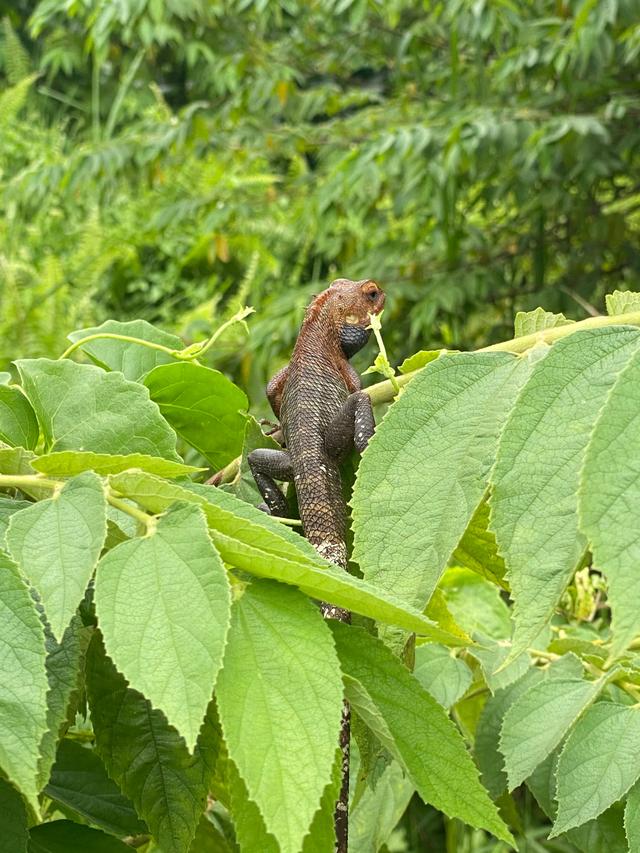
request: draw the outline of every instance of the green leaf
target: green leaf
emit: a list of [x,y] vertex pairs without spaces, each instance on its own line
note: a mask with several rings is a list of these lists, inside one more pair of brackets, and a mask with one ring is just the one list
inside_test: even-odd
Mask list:
[[436,644],[425,644],[417,647],[415,651],[415,657],[414,676],[425,689],[444,707],[448,709],[457,702],[470,686],[472,679],[471,671],[465,662],[451,655],[449,649]]
[[579,717],[596,698],[605,683],[602,679],[590,682],[578,678],[546,680],[532,686],[523,694],[517,697],[505,714],[500,739],[500,749],[505,759],[505,765],[510,791],[521,784],[534,770],[560,743]]
[[533,685],[543,679],[542,670],[530,668],[518,679],[504,688],[499,689],[487,699],[478,720],[474,745],[474,754],[481,773],[482,781],[494,800],[507,789],[508,781],[504,768],[504,760],[499,750],[499,738],[505,714],[514,702]]
[[528,361],[505,354],[488,353],[443,355],[416,376],[388,412],[363,455],[353,493],[354,559],[361,565],[365,579],[420,608],[424,608],[485,491],[499,431],[517,391],[528,370]]
[[640,332],[623,326],[577,332],[555,343],[545,358],[535,364],[531,378],[523,390],[504,428],[493,473],[492,523],[499,549],[508,567],[508,578],[514,600],[515,627],[512,658],[522,653],[546,624],[585,550],[586,542],[578,530],[577,493],[582,460],[597,416],[618,373],[639,345]]
[[47,728],[46,710],[47,679],[45,669],[45,643],[43,627],[30,594],[19,574],[17,567],[4,552],[0,552],[0,767],[25,797],[35,812],[39,813],[37,778],[40,741]]
[[547,329],[574,323],[575,321],[568,319],[561,313],[556,314],[547,311],[538,306],[535,310],[527,312],[520,311],[516,313],[514,325],[514,336],[519,337],[535,333]]
[[90,469],[100,475],[113,474],[132,469],[137,469],[170,479],[185,476],[205,470],[197,467],[174,461],[140,453],[122,454],[113,454],[76,451],[60,451],[36,457],[31,464],[34,469],[51,477],[70,477]]
[[624,827],[630,851],[640,850],[640,783],[636,783],[630,790],[627,796],[624,815]]
[[161,712],[152,708],[148,700],[129,687],[105,654],[101,639],[98,633],[91,642],[87,657],[87,689],[98,754],[103,761],[109,775],[118,785],[123,794],[131,799],[139,816],[145,821],[153,837],[165,853],[182,853],[189,848],[205,804],[209,781],[212,776],[219,742],[213,722],[208,717],[194,754],[190,755],[181,736],[170,726]]
[[222,661],[230,617],[230,592],[225,569],[209,537],[203,513],[197,506],[183,504],[165,514],[146,537],[124,542],[107,553],[100,562],[96,578],[95,594],[96,610],[107,652],[133,688],[144,694],[154,706],[164,712],[168,720],[184,737],[190,752],[194,748]]
[[394,760],[384,771],[373,787],[367,786],[362,795],[351,812],[349,820],[349,850],[353,853],[369,853],[380,850],[388,840],[405,811],[415,789],[413,784],[407,777],[401,765]]
[[93,749],[81,746],[78,742],[66,739],[61,741],[48,785],[44,788],[46,795],[72,810],[90,823],[119,836],[143,834],[147,830],[144,822],[139,819],[130,800],[121,793],[117,785],[110,779],[102,762]]
[[45,664],[49,688],[47,695],[47,729],[41,741],[38,781],[38,789],[44,787],[49,779],[51,769],[55,759],[58,742],[63,733],[70,713],[74,712],[80,697],[79,692],[81,677],[81,668],[90,637],[90,629],[83,626],[79,615],[74,615],[59,644],[49,630],[45,628],[45,641],[47,653]]
[[162,512],[176,501],[191,501],[204,509],[212,539],[225,562],[258,576],[273,579],[296,586],[311,597],[327,601],[371,618],[397,625],[448,645],[466,645],[468,641],[440,629],[411,607],[399,601],[396,597],[338,569],[320,557],[306,540],[266,514],[229,494],[215,488],[196,484],[183,485],[173,484],[147,474],[121,473],[110,478],[113,488],[130,497],[152,512]]
[[586,454],[579,493],[581,527],[590,540],[594,563],[607,577],[609,602],[612,609],[612,623],[613,639],[610,653],[612,657],[624,651],[640,629],[640,580],[637,569],[640,558],[640,543],[637,533],[640,496],[640,354],[636,352],[619,376],[598,419]]
[[605,301],[607,314],[611,316],[640,311],[640,293],[631,291],[621,291],[617,290],[612,293],[605,295]]
[[340,727],[343,689],[340,669],[331,634],[318,609],[297,592],[275,584],[253,583],[234,605],[228,644],[216,691],[221,723],[229,753],[245,782],[249,796],[259,807],[267,828],[278,840],[282,853],[298,853],[331,776]]
[[44,606],[47,620],[56,639],[60,639],[84,595],[86,588],[95,568],[106,537],[106,501],[103,483],[97,475],[91,472],[85,472],[69,481],[51,498],[35,503],[12,516],[6,538],[9,550],[25,576],[38,593]]
[[[137,381],[156,366],[169,363],[175,360],[167,353],[131,342],[105,338],[87,342],[80,347],[94,362],[104,369],[122,372],[128,380]],[[98,333],[120,334],[159,344],[174,350],[181,350],[184,345],[181,339],[174,335],[156,328],[143,319],[124,322],[108,320],[98,327],[90,327],[72,332],[67,336],[70,341],[74,342]]]
[[[581,826],[567,831],[562,837],[584,853],[629,853],[623,827],[623,814],[620,802],[616,803],[597,818],[589,821]],[[527,780],[527,785],[544,812],[553,820],[556,813],[556,784],[555,775],[558,757],[556,750],[547,757]]]
[[39,431],[37,419],[33,409],[25,395],[17,388],[0,385],[0,440],[12,446],[21,446],[27,449],[34,449],[38,441]]
[[0,844],[7,853],[27,853],[28,833],[27,813],[23,798],[11,784],[4,779],[0,778]]
[[478,778],[478,773],[458,731],[443,709],[418,682],[384,644],[361,629],[334,623],[333,629],[339,656],[345,673],[360,682],[381,713],[395,742],[396,748],[421,798],[451,817],[456,817],[475,827],[483,828],[509,843],[514,841]]
[[441,349],[439,350],[421,350],[405,359],[400,365],[398,369],[399,373],[404,374],[419,370],[448,351]]
[[119,840],[98,830],[67,820],[58,820],[32,827],[29,834],[29,842],[28,853],[88,853],[130,853],[131,848]]
[[9,524],[10,519],[13,514],[32,505],[31,502],[12,498],[0,497],[0,546],[4,548],[5,537]]
[[157,403],[162,414],[180,436],[189,444],[200,452],[214,468],[221,468],[241,452],[248,404],[246,395],[219,371],[191,363],[184,362],[156,367],[144,379],[152,400]]
[[606,702],[599,702],[592,706],[578,722],[569,736],[559,758],[557,770],[557,789],[558,811],[552,834],[554,836],[598,816],[627,792],[640,775],[640,713],[638,709]]
[[175,449],[176,435],[161,415],[156,404],[151,401],[144,386],[128,381],[118,372],[106,373],[99,368],[75,363],[68,360],[26,359],[16,361],[25,390],[34,408],[43,432],[47,451],[77,450],[113,454],[141,453],[182,462]]
[[504,578],[506,570],[503,559],[498,552],[494,534],[489,528],[489,505],[487,500],[483,500],[476,509],[466,529],[451,558],[451,564],[455,566],[461,566],[471,570],[504,588],[507,586]]

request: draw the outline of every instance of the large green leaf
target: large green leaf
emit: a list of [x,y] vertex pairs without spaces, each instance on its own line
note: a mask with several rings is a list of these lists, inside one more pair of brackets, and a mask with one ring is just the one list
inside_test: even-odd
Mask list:
[[27,814],[23,798],[11,784],[4,779],[0,778],[0,848],[8,853],[27,853],[28,831]]
[[47,695],[47,729],[40,744],[40,755],[38,781],[38,787],[42,788],[47,783],[54,760],[59,739],[64,730],[69,714],[74,712],[79,700],[79,690],[81,679],[81,669],[90,637],[90,629],[83,626],[79,615],[74,615],[63,636],[61,642],[57,643],[50,630],[46,629],[46,645],[47,655],[45,663],[49,688]]
[[31,405],[23,393],[17,388],[0,385],[0,440],[12,446],[21,446],[27,449],[32,449],[36,446],[39,435],[38,421]]
[[234,605],[232,623],[223,666],[216,691],[222,727],[229,752],[245,783],[250,797],[260,808],[267,830],[275,836],[283,853],[298,853],[331,776],[340,727],[343,691],[341,673],[331,634],[318,609],[297,592],[275,584],[258,582],[251,585]]
[[618,373],[640,343],[640,331],[625,327],[612,327],[577,332],[554,344],[546,357],[537,363],[504,428],[493,473],[492,522],[498,545],[507,565],[509,583],[515,603],[514,610],[515,629],[512,656],[517,656],[529,646],[549,619],[567,583],[582,557],[587,543],[578,531],[577,498],[580,468],[597,416]]
[[242,448],[248,403],[246,394],[218,371],[188,362],[158,366],[145,377],[144,382],[163,415],[179,435],[189,444],[198,450],[214,468],[222,467],[241,452]]
[[553,830],[554,836],[598,816],[627,792],[640,775],[640,709],[606,702],[599,702],[592,706],[578,722],[571,733],[559,758],[557,770],[557,789],[558,811]]
[[33,406],[41,426],[47,451],[77,450],[113,454],[139,453],[180,461],[175,449],[176,437],[143,386],[127,380],[118,372],[106,373],[98,367],[80,364],[67,360],[53,361],[46,359],[23,359],[16,362],[26,392]]
[[499,432],[518,389],[528,373],[528,361],[505,354],[489,353],[444,355],[426,366],[413,380],[390,409],[370,443],[360,465],[353,494],[354,558],[360,565],[366,579],[423,609],[485,492]]
[[94,750],[82,746],[76,741],[64,739],[59,746],[49,782],[45,789],[46,795],[79,815],[89,822],[118,836],[137,835],[146,832],[146,826],[138,817],[130,800],[121,793],[117,785],[108,776],[104,765]]
[[[106,338],[101,338],[82,344],[81,348],[98,365],[109,370],[122,372],[127,379],[137,381],[156,366],[172,362],[173,358],[165,352],[132,342]],[[153,342],[175,350],[181,350],[184,345],[180,338],[155,327],[144,320],[139,319],[125,322],[108,320],[100,326],[81,329],[70,333],[67,337],[74,343],[97,333],[117,334]]]
[[36,503],[16,513],[11,517],[6,537],[8,548],[23,574],[39,594],[55,639],[60,640],[82,598],[99,558],[106,535],[106,501],[103,483],[94,472],[86,472],[70,480],[53,497]]
[[[623,810],[619,802],[602,813],[597,819],[593,819],[576,828],[568,830],[563,837],[583,853],[629,853],[623,827]],[[556,750],[541,764],[527,780],[527,786],[546,815],[553,820],[556,813],[556,785],[555,772],[557,767],[558,755]]]
[[112,474],[131,469],[137,469],[168,478],[176,478],[196,473],[205,469],[170,460],[138,453],[118,454],[97,453],[78,450],[74,451],[60,451],[36,457],[32,462],[32,468],[51,477],[70,477],[87,470],[92,470],[101,475]]
[[190,755],[181,736],[169,725],[161,712],[152,708],[148,700],[130,688],[105,654],[99,633],[92,639],[87,658],[87,689],[98,754],[102,759],[109,775],[132,801],[138,814],[146,823],[153,837],[165,853],[183,853],[188,850],[204,807],[210,779],[215,765],[218,740],[212,721],[208,717],[194,754]]
[[578,718],[595,699],[604,685],[604,680],[589,682],[579,678],[545,680],[532,686],[515,700],[505,714],[501,732],[500,749],[505,759],[505,765],[510,791],[521,784],[533,771],[559,744]]
[[306,540],[269,516],[232,495],[215,488],[193,484],[187,486],[170,483],[148,474],[124,473],[109,478],[116,491],[132,498],[152,512],[163,512],[175,501],[191,501],[204,509],[212,539],[225,562],[258,576],[273,579],[296,586],[311,597],[321,599],[377,620],[394,624],[448,645],[466,645],[468,641],[440,629],[413,608],[399,601],[396,597],[338,569],[320,557]]
[[640,630],[640,579],[638,572],[640,557],[640,542],[637,532],[640,519],[640,353],[636,353],[619,376],[598,419],[586,454],[579,495],[581,527],[589,539],[595,564],[607,576],[609,601],[612,609],[612,656],[622,652]]
[[96,610],[107,652],[132,687],[145,695],[155,708],[159,708],[185,738],[189,751],[194,748],[221,664],[230,617],[230,592],[225,569],[210,539],[202,510],[192,504],[178,506],[160,518],[147,536],[122,543],[107,553],[100,562],[97,573],[95,591]]
[[31,828],[29,835],[29,842],[28,853],[89,853],[128,853],[131,848],[118,839],[99,830],[67,820],[58,820],[43,824]]
[[37,798],[37,779],[40,741],[47,729],[47,716],[46,696],[48,687],[45,666],[45,643],[44,630],[31,596],[15,565],[6,554],[0,551],[0,768],[24,795],[36,813],[39,809]]
[[346,674],[360,682],[382,716],[395,743],[395,748],[423,800],[452,817],[456,817],[473,826],[485,829],[511,844],[512,837],[485,789],[480,784],[477,771],[460,734],[443,709],[383,643],[360,629],[334,623],[332,626],[341,663]]

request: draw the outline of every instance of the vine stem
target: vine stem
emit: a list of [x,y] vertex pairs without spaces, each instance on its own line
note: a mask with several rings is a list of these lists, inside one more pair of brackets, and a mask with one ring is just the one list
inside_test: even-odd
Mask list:
[[215,343],[222,334],[233,324],[244,321],[247,316],[254,312],[253,307],[245,306],[238,311],[218,328],[206,341],[189,345],[181,350],[177,350],[155,342],[127,335],[107,332],[98,332],[75,341],[59,356],[58,361],[67,358],[74,352],[87,343],[96,340],[104,339],[121,341],[127,343],[132,343],[162,352],[177,360],[198,362],[197,357],[206,353]]
[[[0,474],[0,488],[13,488],[34,487],[48,489],[55,493],[61,490],[66,483],[63,481],[50,479],[36,475],[16,475]],[[105,494],[107,501],[114,507],[126,513],[145,526],[148,534],[152,533],[156,526],[156,518],[135,506],[128,503],[106,486]]]

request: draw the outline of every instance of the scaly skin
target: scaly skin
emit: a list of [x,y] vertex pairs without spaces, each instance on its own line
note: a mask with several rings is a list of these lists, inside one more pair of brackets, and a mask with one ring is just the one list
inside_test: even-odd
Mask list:
[[360,380],[348,360],[368,339],[369,314],[378,314],[384,306],[384,294],[374,282],[367,280],[354,282],[340,278],[313,300],[307,310],[289,365],[279,372],[269,384],[267,393],[275,413],[280,419],[286,451],[254,451],[248,460],[268,508],[273,514],[286,515],[288,505],[274,480],[294,480],[304,535],[324,557],[344,568],[347,564],[345,540],[346,509],[343,498],[338,464],[352,446],[362,452],[370,437],[374,423],[369,399],[360,390]]
[[[340,460],[354,447],[361,453],[373,432],[374,422],[370,399],[361,391],[360,379],[347,360],[368,340],[369,314],[378,314],[384,307],[385,295],[371,279],[355,282],[339,278],[313,300],[307,310],[289,365],[281,370],[268,385],[267,394],[275,414],[280,420],[286,450],[255,450],[249,456],[249,465],[269,511],[276,515],[287,515],[287,501],[274,480],[294,481],[304,534],[322,556],[346,570],[348,564],[345,538],[346,514],[339,469]],[[335,812],[336,853],[346,853],[348,846],[349,751],[350,723],[349,707],[345,702],[340,737],[342,756],[342,785]],[[350,612],[328,604],[322,604],[324,617],[350,621]]]

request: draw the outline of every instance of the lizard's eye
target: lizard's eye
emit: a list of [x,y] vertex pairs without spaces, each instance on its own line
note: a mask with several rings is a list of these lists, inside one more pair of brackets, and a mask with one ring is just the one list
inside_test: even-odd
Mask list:
[[376,290],[372,290],[367,292],[366,296],[371,302],[375,302],[377,300],[379,293],[380,292]]

